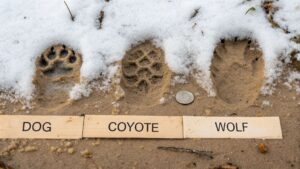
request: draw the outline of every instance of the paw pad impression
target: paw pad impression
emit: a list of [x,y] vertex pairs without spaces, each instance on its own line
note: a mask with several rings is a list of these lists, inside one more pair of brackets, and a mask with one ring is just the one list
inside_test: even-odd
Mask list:
[[56,105],[67,103],[69,96],[69,92],[75,84],[80,82],[80,69],[82,61],[81,55],[65,45],[60,44],[58,45],[54,45],[45,50],[41,55],[36,61],[36,76],[34,81],[36,89],[36,97],[39,102],[39,105],[47,110],[55,109]]
[[150,42],[146,41],[128,50],[125,55],[122,61],[122,77],[121,84],[125,90],[125,96],[128,102],[130,103],[149,106],[159,103],[159,100],[168,89],[171,76],[171,74],[167,66],[164,61],[164,54],[163,50],[155,46]]
[[230,104],[245,105],[249,105],[253,103],[258,96],[264,80],[264,63],[262,54],[255,42],[249,41],[244,40],[242,41],[223,41],[216,47],[213,60],[212,59],[211,72],[212,78],[217,91],[217,94],[221,99]]
[[80,69],[81,63],[82,62],[80,54],[79,54],[70,48],[69,48],[64,45],[55,45],[45,50],[38,59],[37,63],[37,67],[43,76],[49,77],[66,76],[73,72]]
[[122,62],[123,81],[126,87],[131,88],[135,88],[139,92],[147,93],[161,83],[164,77],[165,67],[164,68],[163,54],[162,50],[156,47],[150,43],[144,43],[140,45],[129,50],[125,56]]

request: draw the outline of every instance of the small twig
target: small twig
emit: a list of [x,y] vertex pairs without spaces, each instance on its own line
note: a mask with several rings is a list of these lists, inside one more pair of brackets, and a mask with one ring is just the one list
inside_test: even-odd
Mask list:
[[104,11],[100,11],[99,20],[99,25],[100,23],[99,28],[100,30],[102,28],[102,24],[104,17]]
[[187,148],[173,147],[168,147],[161,146],[157,147],[158,149],[170,151],[177,152],[182,152],[194,154],[200,157],[205,157],[211,159],[213,159],[212,152],[213,151],[203,151],[192,149]]
[[199,8],[197,8],[197,10],[196,8],[190,18],[191,19],[192,19],[197,16],[199,12]]
[[66,2],[65,0],[64,3],[66,6],[68,10],[71,17],[71,20],[74,21],[74,17],[75,18],[72,14],[70,9],[67,3]]
[[252,7],[248,9],[245,14],[246,15],[251,11],[256,11],[256,8],[254,7]]

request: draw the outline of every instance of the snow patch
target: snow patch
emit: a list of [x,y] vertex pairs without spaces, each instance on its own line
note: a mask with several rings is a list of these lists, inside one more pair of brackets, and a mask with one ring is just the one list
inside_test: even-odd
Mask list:
[[[279,0],[274,3],[279,9],[275,14],[274,18],[281,26],[290,30],[291,34],[286,34],[280,29],[274,29],[268,21],[266,15],[261,7],[262,0],[243,1],[239,0],[210,0],[193,1],[179,0],[133,0],[104,2],[104,0],[68,0],[67,4],[75,18],[74,23],[70,18],[70,14],[62,0],[2,0],[0,7],[0,20],[1,24],[0,31],[0,91],[11,91],[17,96],[30,99],[34,90],[32,80],[35,74],[35,60],[45,49],[54,44],[62,43],[81,53],[83,61],[81,69],[81,81],[92,81],[100,77],[110,79],[117,73],[117,67],[115,63],[121,60],[128,48],[145,40],[152,40],[158,46],[164,49],[167,64],[174,73],[188,75],[194,72],[198,82],[211,96],[215,95],[210,77],[210,68],[213,52],[221,38],[232,39],[236,37],[240,39],[249,38],[255,39],[259,44],[264,54],[266,82],[272,84],[275,78],[280,74],[281,66],[278,57],[288,57],[288,53],[294,49],[300,50],[300,46],[290,41],[291,36],[300,35],[300,0]],[[70,97],[76,99],[87,95],[91,92],[84,84],[77,84],[70,92]],[[100,11],[104,11],[104,16],[101,30],[99,20]],[[246,13],[251,8],[256,9]]]

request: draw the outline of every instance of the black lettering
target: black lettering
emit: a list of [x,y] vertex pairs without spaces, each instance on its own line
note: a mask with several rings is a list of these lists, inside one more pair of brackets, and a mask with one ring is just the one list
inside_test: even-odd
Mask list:
[[[121,131],[122,132],[126,130],[126,123],[122,122],[121,121],[118,125],[118,131]],[[121,127],[119,126],[123,125],[123,129],[121,129]]]
[[[235,126],[234,123],[230,122],[228,123],[227,124],[227,130],[231,132],[235,130]],[[229,128],[229,123],[230,125],[231,123],[232,129]]]
[[[47,132],[51,132],[51,123],[49,122],[45,122],[43,125],[43,131]],[[46,125],[47,125],[47,126],[46,127]]]
[[[135,130],[139,132],[141,132],[143,130],[144,126],[142,123],[139,122],[135,124]],[[139,125],[138,124],[140,124],[141,127],[139,131],[137,126]]]
[[[158,127],[159,129],[158,125],[160,124],[156,123],[152,123],[152,132],[159,132],[159,130]],[[157,130],[156,131],[156,129],[157,129]]]
[[[29,131],[31,128],[31,123],[29,122],[23,122],[22,132],[23,131]],[[26,125],[27,125],[27,126],[26,127]]]
[[108,126],[109,131],[116,131],[116,128],[112,129],[111,126],[113,123],[116,127],[116,122],[110,122]]
[[[35,131],[40,131],[41,127],[42,126],[40,122],[34,122],[32,125],[32,130]],[[37,127],[38,128],[35,127],[36,125]]]
[[134,122],[131,123],[131,126],[129,122],[127,122],[128,127],[129,125],[129,130],[131,133],[131,129],[134,124]]
[[243,132],[243,130],[239,130],[238,127],[238,123],[236,123],[236,131],[239,132]]
[[249,123],[247,122],[243,122],[242,125],[243,126],[243,130],[244,132],[246,128],[247,128],[249,127],[245,125]]
[[220,121],[219,123],[215,122],[215,124],[217,131],[220,131],[221,128],[222,131],[226,131],[225,130],[226,123],[222,124]]
[[[122,132],[126,131],[133,132],[144,132],[142,131],[151,132],[159,132],[159,123],[153,123],[145,122],[147,123],[137,122],[110,122],[108,125],[108,130],[111,131],[118,131]],[[47,131],[51,131],[51,123],[48,122],[46,127],[46,124],[43,125],[43,130],[49,132]]]
[[146,131],[149,132],[149,126],[152,124],[150,123],[144,123],[146,126]]

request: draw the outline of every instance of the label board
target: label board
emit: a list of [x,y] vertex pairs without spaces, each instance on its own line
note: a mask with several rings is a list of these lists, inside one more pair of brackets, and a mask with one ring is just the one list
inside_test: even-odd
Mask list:
[[246,138],[269,139],[282,139],[282,134],[279,117],[214,117],[192,116],[143,116],[121,115],[99,115],[73,116],[46,116],[24,115],[0,115],[0,138],[32,138],[55,139],[67,139],[94,138],[160,138],[164,139],[203,138]]
[[248,138],[271,139],[282,139],[282,134],[279,117],[203,117],[187,116],[183,116],[184,138]]
[[77,139],[82,138],[83,117],[79,116],[49,116],[15,115],[0,115],[0,138],[28,138],[63,139]]
[[84,125],[83,137],[94,138],[94,137],[103,138],[178,138],[183,139],[183,133],[182,116],[148,116],[116,115],[118,116],[110,115],[86,115]]

